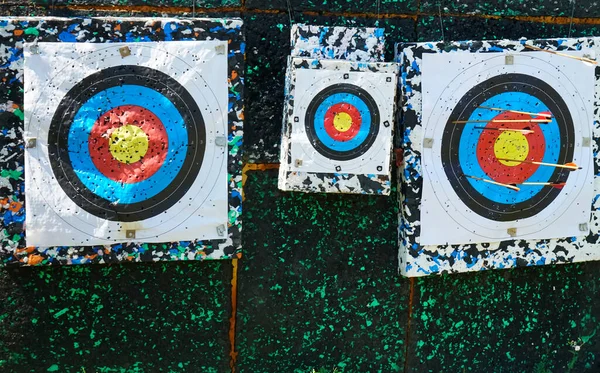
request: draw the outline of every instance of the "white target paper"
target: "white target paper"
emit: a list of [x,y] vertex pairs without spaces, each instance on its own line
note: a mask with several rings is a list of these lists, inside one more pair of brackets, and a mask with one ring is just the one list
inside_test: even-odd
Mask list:
[[[227,234],[228,190],[227,159],[227,43],[220,41],[94,44],[90,43],[43,43],[25,46],[25,141],[31,145],[25,150],[26,239],[29,246],[99,245],[120,242],[163,242],[225,238]],[[141,157],[133,155],[140,168],[154,167],[152,176],[139,171],[148,188],[142,187],[133,180],[126,182],[102,178],[101,164],[88,161],[91,154],[99,149],[85,144],[77,145],[76,139],[91,140],[93,126],[85,127],[86,118],[100,118],[105,109],[125,105],[138,105],[144,113],[151,111],[164,125],[146,128],[138,123],[123,123],[131,126],[128,131],[115,127],[111,131],[99,134],[98,139],[110,138],[110,151],[125,167],[129,164],[121,158],[117,144],[128,146],[141,146]],[[169,88],[156,94],[148,92],[148,84],[163,84],[154,80],[163,75],[139,76],[139,80],[123,72],[123,84],[111,87],[104,95],[83,99],[70,91],[82,80],[93,78],[98,71],[113,72],[100,74],[99,80],[113,82],[122,66],[129,66],[126,71],[147,71],[140,68],[148,68],[168,76]],[[74,184],[57,174],[50,152],[57,145],[49,143],[49,136],[71,122],[90,132],[71,130],[63,142],[62,161],[74,162],[72,168],[78,180]],[[127,221],[103,218],[97,214],[105,205],[94,205],[101,200],[80,198],[76,201],[64,190],[85,190],[84,186],[116,205],[137,204]],[[186,135],[185,121],[175,113],[187,111],[196,119],[203,118],[205,133],[203,152],[192,150],[199,148]],[[155,148],[154,135],[164,126],[163,143],[164,163],[143,162]],[[71,120],[53,121],[59,107],[64,108],[66,103],[79,108]],[[147,131],[138,137],[144,144],[132,145],[130,133]],[[168,193],[169,185],[182,185],[186,185]],[[98,105],[97,113],[84,112],[93,108]],[[194,154],[193,162],[188,163],[187,155]],[[64,97],[75,97],[67,103]],[[148,216],[138,220],[134,216]],[[131,193],[122,191],[130,187]]]
[[[593,166],[590,142],[593,123],[594,77],[594,67],[577,60],[540,52],[515,53],[508,60],[505,53],[472,53],[465,51],[449,53],[424,54],[422,71],[423,127],[422,168],[424,183],[421,210],[421,228],[420,245],[460,244],[480,242],[494,242],[513,238],[542,239],[587,235],[593,194]],[[582,169],[570,173],[564,187],[557,196],[534,216],[508,221],[487,218],[475,212],[461,200],[447,176],[442,163],[442,146],[444,130],[451,115],[461,99],[474,87],[487,80],[502,74],[523,74],[538,78],[559,93],[573,119],[573,161]],[[544,140],[548,144],[561,140],[547,132]],[[521,186],[521,190],[526,192],[528,186]],[[459,150],[450,148],[450,152]],[[475,183],[482,181],[470,180]]]
[[[290,171],[322,173],[376,174],[388,175],[390,158],[394,103],[396,84],[395,74],[380,72],[350,72],[315,69],[299,69],[294,71],[295,87],[294,107],[289,120],[293,122],[290,145],[292,162],[290,166]],[[331,114],[333,123],[340,117],[348,119],[348,127],[333,125],[328,126],[324,118]],[[369,140],[369,122],[373,117],[371,112],[377,112],[377,120],[374,119],[370,129],[377,128],[377,133]],[[307,132],[307,121],[315,123],[313,133]],[[339,141],[331,137],[333,133],[348,136]],[[352,135],[353,127],[357,129]],[[308,117],[312,114],[312,122]],[[358,120],[363,121],[357,125]]]

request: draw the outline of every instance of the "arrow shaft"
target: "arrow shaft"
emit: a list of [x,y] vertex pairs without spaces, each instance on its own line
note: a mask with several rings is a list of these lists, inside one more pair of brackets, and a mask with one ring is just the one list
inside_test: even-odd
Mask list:
[[524,129],[517,129],[503,128],[483,127],[473,127],[476,129],[485,130],[489,130],[505,132],[519,132],[525,134],[535,133],[533,132],[535,131]]
[[533,164],[545,166],[556,167],[568,169],[572,170],[576,170],[580,169],[577,165],[561,164],[557,164],[541,162],[536,161],[522,160],[518,160],[502,158],[497,158],[497,159],[511,162],[515,162]]
[[522,162],[529,163],[545,166],[549,166],[563,168],[572,169],[576,170],[580,167],[575,166],[565,165],[556,164],[540,162],[532,161],[524,161]]
[[498,182],[491,180],[486,179],[468,175],[465,175],[465,176],[476,180],[485,182],[491,184],[508,188],[516,191],[520,191],[520,188],[517,187],[509,184],[506,184]]
[[589,63],[596,65],[597,63],[596,61],[583,57],[574,56],[554,51],[540,48],[532,45],[524,44],[524,47],[527,48],[534,50],[539,51],[550,53],[556,55],[574,59]]
[[534,116],[540,116],[548,118],[553,118],[552,114],[541,113],[537,113],[522,111],[512,110],[508,109],[496,108],[491,107],[479,106],[479,108],[503,112],[509,112],[513,113],[529,115]]
[[479,123],[549,123],[552,121],[549,119],[520,119],[516,120],[479,120],[457,121],[453,121],[452,123],[456,124]]

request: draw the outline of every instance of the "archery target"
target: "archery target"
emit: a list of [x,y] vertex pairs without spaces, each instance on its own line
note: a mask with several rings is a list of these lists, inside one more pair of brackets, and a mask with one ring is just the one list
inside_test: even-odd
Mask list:
[[295,92],[293,111],[290,116],[292,130],[291,141],[292,170],[306,172],[367,174],[385,174],[389,169],[389,163],[393,117],[393,104],[395,84],[394,73],[349,72],[307,69],[295,70]]
[[227,130],[227,55],[217,50],[227,47],[224,41],[202,42],[138,43],[109,44],[41,43],[35,55],[26,47],[25,72],[25,101],[28,108],[25,120],[25,138],[35,140],[35,146],[26,149],[27,244],[36,246],[89,245],[133,240],[126,232],[135,232],[135,241],[162,242],[182,240],[223,238],[223,227],[227,226],[228,201],[226,140]]
[[[451,244],[495,241],[513,238],[543,238],[566,237],[587,234],[593,190],[593,170],[590,143],[593,120],[594,69],[579,61],[538,52],[514,54],[514,64],[506,64],[505,54],[495,53],[486,55],[466,53],[423,55],[423,139],[431,145],[423,148],[422,159],[424,179],[421,244]],[[538,163],[555,164],[576,163],[581,169],[574,171]],[[518,190],[506,186],[516,186]]]

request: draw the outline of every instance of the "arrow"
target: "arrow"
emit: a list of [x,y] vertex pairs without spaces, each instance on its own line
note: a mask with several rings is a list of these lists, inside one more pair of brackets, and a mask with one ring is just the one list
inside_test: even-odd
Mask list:
[[561,56],[578,60],[592,64],[597,65],[597,62],[588,58],[575,56],[570,55],[550,50],[544,49],[534,46],[526,44],[523,44],[525,48],[531,49],[533,50],[545,52],[560,56]]
[[496,158],[499,160],[509,161],[513,162],[524,163],[534,164],[538,165],[555,167],[568,169],[572,171],[582,169],[582,168],[572,162],[564,164],[557,164],[541,162],[524,160],[518,160],[502,158]]
[[501,128],[485,127],[473,127],[476,129],[487,130],[502,131],[502,132],[506,131],[515,132],[519,132],[523,134],[529,134],[534,133],[534,131],[529,129],[530,128],[520,129]]
[[478,108],[490,110],[505,112],[509,112],[513,113],[529,115],[534,116],[540,116],[548,118],[552,118],[553,116],[552,114],[542,113],[536,113],[521,111],[506,109],[497,108],[491,107],[479,106]]
[[495,185],[496,185],[508,188],[516,191],[520,191],[520,189],[516,185],[506,184],[490,180],[474,176],[466,175],[466,174],[462,176],[476,180],[481,181]]
[[538,185],[547,186],[551,186],[554,188],[559,189],[563,189],[566,184],[566,182],[524,182],[520,184],[523,185],[529,185],[533,186]]
[[478,120],[458,121],[454,121],[451,123],[457,124],[478,123],[549,123],[552,121],[549,119],[523,119],[519,120]]

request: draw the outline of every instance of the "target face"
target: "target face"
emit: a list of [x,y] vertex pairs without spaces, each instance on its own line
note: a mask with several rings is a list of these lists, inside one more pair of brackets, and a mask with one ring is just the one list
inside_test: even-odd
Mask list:
[[179,201],[192,186],[202,164],[206,142],[205,128],[200,109],[192,97],[176,80],[157,70],[139,66],[118,66],[101,70],[83,79],[70,90],[60,103],[52,119],[49,132],[48,145],[51,166],[62,189],[79,207],[100,218],[116,221],[141,221],[162,213]]
[[[126,233],[134,231],[136,240],[159,242],[193,239],[216,239],[221,237],[216,228],[227,224],[228,198],[226,148],[217,146],[216,139],[227,134],[227,56],[214,52],[223,42],[176,43],[158,44],[152,43],[133,43],[109,45],[41,44],[39,54],[26,56],[26,99],[32,112],[25,120],[27,137],[36,139],[36,146],[26,150],[27,234],[28,245],[96,244],[132,240]],[[53,234],[53,230],[64,233],[63,237]],[[202,74],[204,68],[211,74]]]
[[[431,71],[423,83],[424,141],[434,145],[423,149],[424,184],[422,217],[423,229],[421,239],[423,244],[486,242],[518,237],[529,238],[547,238],[580,235],[589,218],[592,186],[592,167],[590,146],[594,81],[593,70],[588,69],[587,79],[576,76],[581,62],[572,63],[564,58],[557,60],[542,53],[523,53],[516,56],[514,65],[506,65],[504,54],[482,56],[457,52],[457,56],[427,55],[423,57],[423,74]],[[440,81],[436,70],[442,68],[446,74],[449,66],[459,66]],[[559,166],[572,163],[582,168],[573,171]]]
[[292,122],[291,151],[295,166],[294,170],[306,172],[369,174],[385,174],[389,169],[393,105],[394,75],[389,73],[349,72],[306,69],[295,70],[295,89],[296,93],[293,110],[290,118]]
[[350,160],[359,157],[369,150],[376,138],[380,128],[380,117],[376,102],[368,92],[357,86],[349,84],[336,84],[324,89],[315,96],[309,105],[305,121],[306,132],[311,142],[319,153],[333,160]]

